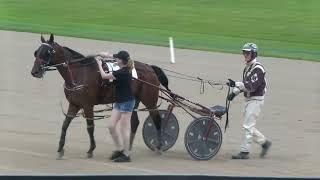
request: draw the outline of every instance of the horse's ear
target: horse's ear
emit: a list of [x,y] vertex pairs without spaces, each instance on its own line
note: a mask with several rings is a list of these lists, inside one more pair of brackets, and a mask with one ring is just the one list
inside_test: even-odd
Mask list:
[[52,33],[50,36],[49,43],[53,43],[54,41],[54,35]]
[[42,34],[41,37],[41,42],[44,43],[45,43],[45,40]]

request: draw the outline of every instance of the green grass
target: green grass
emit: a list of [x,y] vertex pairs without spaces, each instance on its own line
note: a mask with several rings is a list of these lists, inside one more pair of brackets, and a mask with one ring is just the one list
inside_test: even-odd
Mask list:
[[149,44],[164,46],[168,46],[168,37],[174,37],[176,47],[236,53],[240,53],[240,49],[245,42],[256,42],[260,48],[260,55],[320,61],[320,0],[314,0],[206,0],[78,0],[0,0],[0,29],[44,33],[53,33],[59,35],[72,36],[113,41]]

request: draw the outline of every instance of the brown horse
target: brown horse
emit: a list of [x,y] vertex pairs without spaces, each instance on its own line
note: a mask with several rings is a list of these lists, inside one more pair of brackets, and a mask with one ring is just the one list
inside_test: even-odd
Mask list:
[[[93,157],[93,152],[96,146],[94,136],[94,110],[94,105],[103,104],[107,104],[115,102],[113,85],[102,86],[103,82],[98,70],[94,57],[85,57],[81,54],[66,47],[60,46],[58,43],[54,42],[54,37],[51,33],[50,39],[46,41],[41,34],[41,44],[34,54],[35,60],[31,73],[33,77],[40,78],[44,76],[45,72],[50,69],[47,67],[56,67],[65,82],[64,87],[65,95],[69,103],[68,111],[62,126],[62,130],[58,150],[58,159],[62,158],[64,154],[64,148],[66,133],[68,128],[72,120],[77,114],[80,109],[83,109],[87,124],[87,129],[90,139],[90,147],[87,153],[87,157],[89,158]],[[161,118],[157,109],[157,104],[159,93],[159,89],[136,80],[133,80],[133,89],[136,100],[136,109],[141,101],[148,109],[153,109],[149,112],[155,124],[157,131],[158,143],[156,148],[161,151]],[[168,89],[168,80],[166,76],[160,68],[156,66],[152,66],[136,61],[135,62],[135,66],[139,79],[157,86],[161,84]],[[131,148],[139,122],[137,112],[133,112],[131,120],[131,129]]]

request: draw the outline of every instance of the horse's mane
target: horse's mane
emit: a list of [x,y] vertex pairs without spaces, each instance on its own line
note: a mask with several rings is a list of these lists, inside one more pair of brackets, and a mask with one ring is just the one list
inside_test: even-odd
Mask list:
[[84,58],[85,56],[82,54],[68,47],[65,46],[62,48],[71,53],[72,57],[72,59]]
[[87,57],[80,53],[68,47],[64,46],[63,48],[64,50],[69,52],[70,54],[71,52],[71,58],[74,60],[78,59],[79,61],[82,57],[82,60],[78,62],[82,65],[85,66],[90,65],[95,63],[95,61],[94,57],[90,56]]

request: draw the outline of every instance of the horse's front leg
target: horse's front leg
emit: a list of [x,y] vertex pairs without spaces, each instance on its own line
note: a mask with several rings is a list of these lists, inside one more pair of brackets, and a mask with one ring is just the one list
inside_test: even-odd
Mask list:
[[93,152],[96,147],[96,145],[94,137],[94,123],[93,110],[93,106],[89,106],[84,108],[84,112],[87,124],[87,131],[89,135],[90,141],[90,147],[87,153],[87,158],[92,158],[93,156]]
[[58,153],[57,159],[62,159],[64,155],[64,149],[65,141],[67,130],[71,122],[74,118],[80,109],[81,108],[77,106],[70,103],[69,102],[68,112],[63,123],[62,128],[59,144]]

